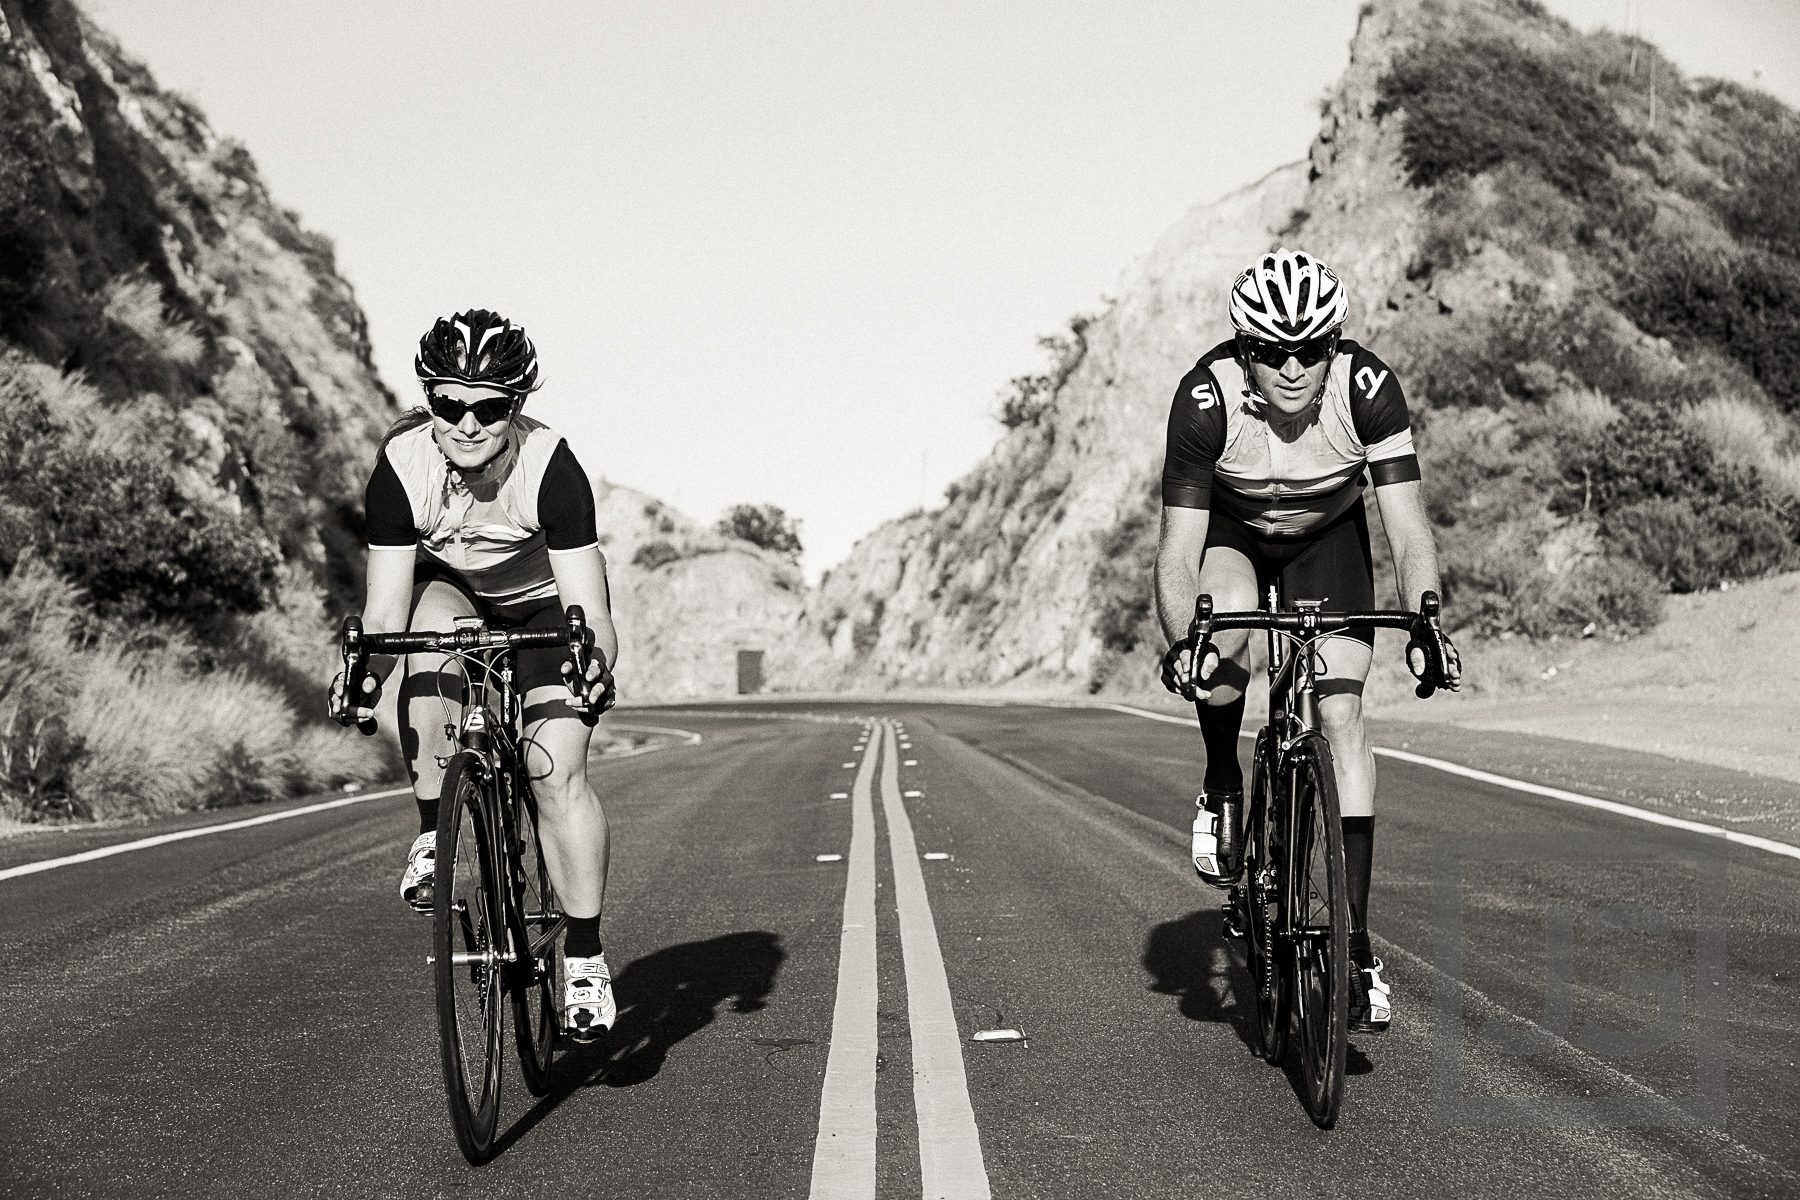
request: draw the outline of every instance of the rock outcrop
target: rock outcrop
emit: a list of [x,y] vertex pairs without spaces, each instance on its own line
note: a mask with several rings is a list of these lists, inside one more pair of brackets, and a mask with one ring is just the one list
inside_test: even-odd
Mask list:
[[345,598],[360,573],[360,495],[375,440],[397,410],[372,365],[365,321],[347,282],[336,273],[331,245],[272,199],[245,147],[217,135],[190,101],[159,89],[150,74],[67,0],[0,0],[0,342],[58,372],[77,372],[98,394],[106,411],[91,416],[154,436],[194,502],[248,514],[279,546],[284,559]]
[[706,528],[647,494],[602,480],[596,484],[597,516],[621,645],[619,680],[622,701],[638,703],[733,695],[738,689],[737,662],[739,651],[768,651],[789,640],[802,609],[803,581],[798,566],[783,556]]
[[793,688],[946,685],[1073,690],[1150,687],[1158,634],[1149,607],[1163,432],[1172,386],[1201,353],[1229,334],[1222,297],[1237,268],[1277,242],[1307,248],[1334,265],[1353,290],[1347,331],[1375,349],[1406,379],[1455,622],[1478,633],[1632,632],[1655,622],[1661,595],[1776,570],[1800,560],[1800,435],[1787,413],[1800,411],[1793,313],[1800,304],[1800,219],[1790,200],[1800,178],[1800,118],[1769,97],[1719,81],[1690,81],[1640,38],[1580,33],[1530,0],[1378,0],[1364,7],[1346,72],[1323,106],[1321,127],[1305,160],[1187,216],[1125,277],[1103,313],[1070,323],[1056,371],[1005,407],[1008,430],[985,461],[949,489],[945,506],[884,524],[824,579],[776,666],[776,684]]

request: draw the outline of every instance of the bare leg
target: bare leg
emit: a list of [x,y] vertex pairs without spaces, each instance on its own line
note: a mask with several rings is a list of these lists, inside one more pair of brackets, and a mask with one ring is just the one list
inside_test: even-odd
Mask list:
[[[414,654],[404,660],[404,678],[398,698],[398,721],[402,751],[417,799],[428,802],[441,795],[443,769],[437,763],[436,756],[450,754],[457,748],[453,739],[446,739],[443,726],[460,722],[464,677],[453,661],[442,655]],[[415,588],[410,630],[450,630],[456,617],[476,615],[472,604],[460,590],[439,580]]]
[[539,806],[539,829],[547,866],[565,912],[572,917],[597,917],[602,910],[609,862],[610,832],[606,815],[587,778],[587,759],[592,733],[564,703],[570,693],[562,686],[533,687],[524,697],[526,765]]
[[1328,669],[1318,682],[1321,720],[1332,749],[1341,813],[1345,817],[1372,817],[1376,782],[1376,766],[1368,741],[1363,717],[1362,694],[1372,658],[1372,650],[1360,641],[1336,639],[1326,644],[1323,653]]

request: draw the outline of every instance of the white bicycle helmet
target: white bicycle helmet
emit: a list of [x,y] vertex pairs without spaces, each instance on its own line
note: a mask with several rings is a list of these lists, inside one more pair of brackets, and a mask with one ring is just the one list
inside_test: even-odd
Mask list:
[[1297,344],[1329,333],[1341,326],[1347,314],[1347,292],[1332,269],[1305,252],[1279,247],[1263,255],[1242,272],[1232,286],[1228,304],[1232,324],[1238,333],[1282,344]]

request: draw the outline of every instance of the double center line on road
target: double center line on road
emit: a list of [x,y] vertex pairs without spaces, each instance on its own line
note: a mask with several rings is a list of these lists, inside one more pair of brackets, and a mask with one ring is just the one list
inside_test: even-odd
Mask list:
[[912,830],[899,788],[897,741],[892,723],[876,721],[865,745],[852,793],[852,830],[838,986],[810,1195],[816,1200],[873,1197],[876,1183],[875,1106],[878,983],[876,965],[873,787],[878,750],[883,760],[880,777],[906,978],[923,1196],[948,1200],[989,1200],[990,1188],[968,1092],[953,1004]]

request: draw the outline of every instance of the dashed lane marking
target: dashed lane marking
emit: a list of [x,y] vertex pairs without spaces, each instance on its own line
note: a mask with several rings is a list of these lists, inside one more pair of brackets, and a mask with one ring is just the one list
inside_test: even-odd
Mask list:
[[[1625,804],[1520,780],[1405,751],[1376,746],[1371,748],[1374,754],[1431,768],[1508,789],[1602,810],[1639,820],[1697,833],[1794,859],[1800,859],[1800,846],[1723,828]],[[1106,704],[1104,708],[1156,721],[1197,727],[1197,719],[1163,714],[1119,704]],[[1254,741],[1255,732],[1241,731],[1240,737]]]
[[923,1196],[943,1200],[989,1200],[991,1190],[969,1095],[960,1040],[939,941],[926,890],[912,827],[899,791],[894,731],[885,732],[881,788],[894,874],[894,888],[906,980]]
[[871,741],[863,756],[853,786],[852,821],[836,995],[810,1187],[812,1200],[863,1200],[876,1192],[876,1123],[875,1090],[878,1051],[874,833],[872,788],[878,745]]

